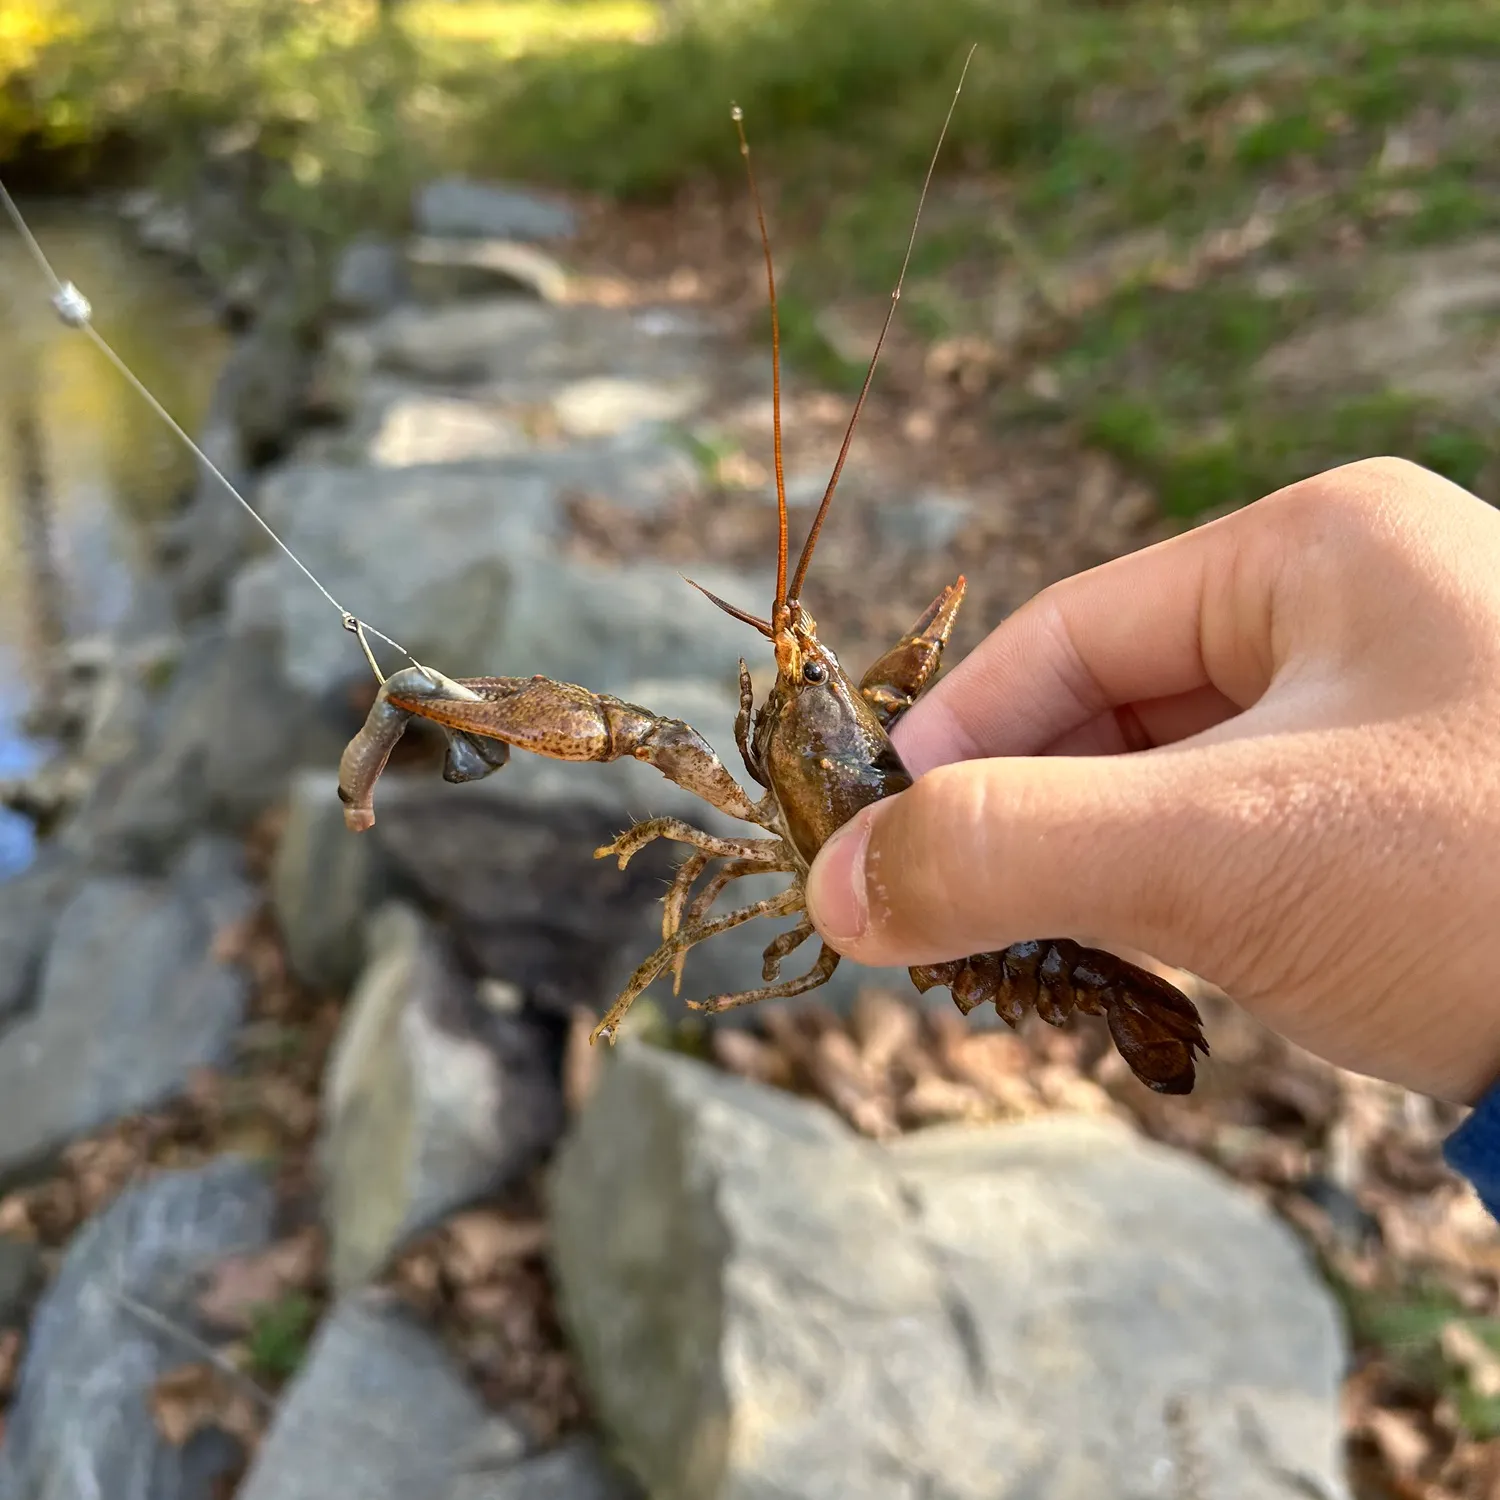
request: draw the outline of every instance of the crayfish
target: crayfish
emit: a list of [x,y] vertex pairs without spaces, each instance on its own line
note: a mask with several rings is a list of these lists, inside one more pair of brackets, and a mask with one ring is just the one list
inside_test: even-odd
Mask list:
[[[686,1003],[702,1013],[806,994],[830,980],[841,955],[824,943],[813,966],[797,978],[779,979],[782,960],[816,934],[805,910],[804,880],[814,855],[833,832],[865,806],[913,784],[888,732],[934,678],[964,595],[964,578],[942,591],[899,642],[854,682],[819,635],[800,593],[900,296],[917,226],[830,479],[793,573],[788,581],[788,515],[782,463],[780,367],[774,267],[739,107],[732,114],[754,201],[771,296],[774,449],[779,527],[776,593],[768,619],[759,617],[702,590],[713,603],[764,636],[773,646],[777,676],[765,702],[757,708],[746,663],[740,660],[737,750],[763,795],[752,799],[692,726],[619,699],[540,676],[451,679],[417,664],[384,679],[366,722],[341,757],[339,792],[348,826],[357,832],[373,824],[373,787],[413,714],[442,727],[448,743],[443,776],[452,783],[479,779],[506,764],[512,746],[561,760],[605,762],[632,755],[735,819],[762,829],[765,836],[724,839],[667,816],[640,822],[595,853],[625,865],[644,845],[663,837],[689,846],[665,897],[661,944],[640,965],[590,1036],[612,1040],[634,1000],[669,967],[677,990],[687,952],[700,942],[761,916],[802,918],[765,948],[761,987]],[[1164,979],[1109,953],[1056,937],[908,970],[918,991],[945,986],[964,1015],[987,1002],[1013,1027],[1031,1010],[1058,1026],[1075,1010],[1104,1017],[1117,1048],[1139,1079],[1160,1093],[1187,1094],[1195,1081],[1194,1052],[1208,1052],[1195,1005]],[[783,871],[793,878],[782,893],[719,915],[709,913],[724,889],[743,876]],[[715,859],[723,862],[694,897],[693,887]],[[922,192],[924,198],[938,157],[935,151]]]

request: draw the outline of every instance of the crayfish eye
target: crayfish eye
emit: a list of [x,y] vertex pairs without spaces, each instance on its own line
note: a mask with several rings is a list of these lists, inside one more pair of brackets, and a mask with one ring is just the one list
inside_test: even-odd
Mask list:
[[814,660],[804,663],[802,674],[804,681],[815,684],[821,683],[827,680],[828,670],[826,666],[820,662]]

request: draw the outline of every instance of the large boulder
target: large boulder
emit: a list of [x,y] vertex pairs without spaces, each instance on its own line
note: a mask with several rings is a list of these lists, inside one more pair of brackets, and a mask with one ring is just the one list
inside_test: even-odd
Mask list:
[[480,182],[452,175],[424,184],[416,190],[413,199],[413,220],[418,230],[425,235],[528,240],[546,240],[569,237],[576,231],[576,216],[571,208],[561,200],[545,198],[532,191],[507,184]]
[[1090,1500],[1203,1493],[1249,1500],[1345,1496],[1337,1404],[1345,1350],[1335,1306],[1291,1234],[1250,1196],[1204,1167],[1097,1119],[1053,1117],[1007,1127],[930,1131],[881,1148],[858,1138],[824,1108],[720,1073],[683,1057],[627,1044],[618,1049],[556,1166],[551,1190],[555,1262],[563,1308],[598,1414],[654,1500],[824,1500],[940,1494],[958,1500]]
[[351,1290],[375,1275],[404,1241],[456,1208],[509,1188],[536,1164],[562,1128],[563,1108],[556,1057],[547,1035],[516,1005],[502,1003],[517,991],[477,985],[461,971],[444,936],[407,907],[384,907],[372,925],[372,958],[350,1001],[326,1074],[320,1147],[326,1218],[332,1235],[331,1276],[337,1291]]
[[261,1250],[271,1237],[274,1206],[272,1186],[263,1171],[235,1158],[223,1158],[203,1168],[166,1174],[124,1194],[74,1238],[30,1326],[26,1351],[0,1454],[0,1498],[28,1500],[45,1495],[60,1500],[212,1500],[243,1459],[234,1440],[212,1428],[178,1448],[166,1442],[155,1427],[149,1398],[159,1377],[198,1358],[202,1333],[193,1298],[202,1280],[223,1257]]
[[297,1377],[283,1394],[274,1422],[238,1495],[245,1500],[442,1500],[464,1456],[481,1443],[505,1461],[525,1455],[525,1436],[501,1418],[490,1416],[436,1339],[375,1293],[344,1299],[322,1323]]
[[0,1036],[0,1179],[40,1163],[72,1139],[132,1112],[160,1103],[183,1089],[195,1069],[226,1063],[249,996],[248,976],[216,955],[215,938],[252,911],[256,898],[244,875],[239,850],[231,844],[205,838],[192,845],[169,881],[106,875],[86,878],[59,913],[29,1012]]

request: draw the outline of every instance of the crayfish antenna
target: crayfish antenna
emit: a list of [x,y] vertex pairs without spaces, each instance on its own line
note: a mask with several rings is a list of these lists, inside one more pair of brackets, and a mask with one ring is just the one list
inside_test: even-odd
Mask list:
[[773,409],[773,450],[778,512],[778,550],[776,596],[773,607],[773,621],[783,612],[787,595],[788,533],[788,510],[785,486],[782,436],[779,320],[773,261],[762,200],[750,158],[750,150],[743,123],[743,110],[735,103],[731,109],[755,209],[766,269],[769,297],[772,339]]
[[712,603],[727,614],[751,626],[770,639],[774,633],[771,623],[742,610],[719,597],[697,582],[682,575],[684,581],[701,593]]
[[[869,391],[882,349],[893,320],[915,243],[922,212],[935,170],[968,70],[978,43],[970,47],[925,177],[900,272],[890,300],[890,304],[828,484],[806,540],[789,590],[782,597],[789,599],[799,598],[814,548],[850,450],[856,426]],[[779,432],[778,425],[778,485],[780,481]]]

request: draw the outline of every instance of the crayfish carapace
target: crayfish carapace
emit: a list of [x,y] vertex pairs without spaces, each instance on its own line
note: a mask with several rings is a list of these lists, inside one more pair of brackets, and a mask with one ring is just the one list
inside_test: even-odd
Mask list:
[[[804,903],[804,876],[822,843],[860,808],[913,784],[888,732],[934,677],[964,594],[963,578],[942,592],[899,642],[854,683],[825,644],[799,598],[818,535],[828,511],[904,280],[903,267],[834,468],[789,584],[787,506],[782,470],[779,347],[774,268],[739,108],[733,113],[757,214],[771,301],[774,437],[779,523],[777,587],[769,618],[760,618],[710,595],[715,604],[764,635],[773,646],[778,674],[765,702],[756,708],[746,664],[740,661],[740,706],[734,734],[745,767],[765,793],[752,800],[692,726],[613,697],[538,676],[452,679],[417,665],[385,679],[365,725],[340,761],[340,791],[349,828],[370,827],[374,784],[413,714],[443,726],[449,743],[444,776],[455,783],[486,776],[506,762],[510,745],[560,760],[605,762],[632,755],[732,817],[762,829],[767,837],[721,838],[672,817],[642,821],[595,854],[625,863],[648,842],[664,837],[691,846],[665,897],[661,945],[639,965],[591,1036],[612,1039],[633,1001],[669,967],[677,988],[687,952],[697,944],[759,916],[802,916],[764,950],[763,986],[687,1004],[709,1014],[756,1001],[800,996],[828,982],[841,957],[824,943],[812,968],[798,978],[778,980],[781,961],[815,934]],[[1160,1093],[1187,1093],[1194,1086],[1194,1051],[1208,1052],[1197,1009],[1166,980],[1108,953],[1053,938],[909,970],[918,991],[945,985],[964,1014],[989,1001],[1012,1027],[1031,1009],[1056,1026],[1076,1010],[1105,1017],[1116,1046],[1138,1078]],[[709,913],[726,886],[745,875],[785,871],[792,881],[782,893],[718,916]],[[695,896],[692,888],[715,860],[723,862]]]

